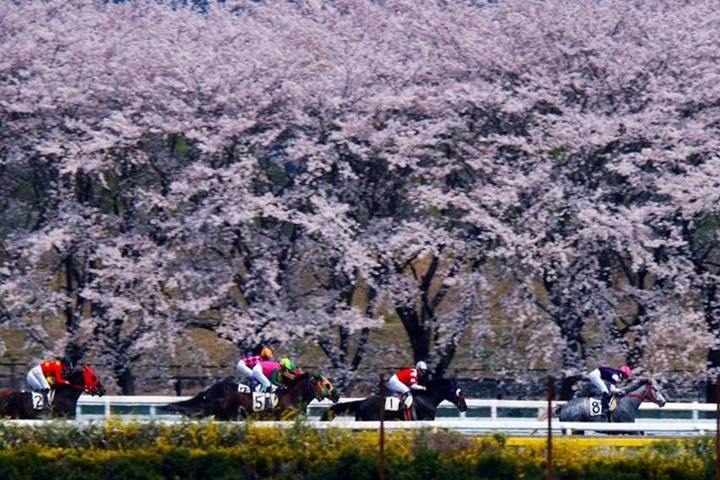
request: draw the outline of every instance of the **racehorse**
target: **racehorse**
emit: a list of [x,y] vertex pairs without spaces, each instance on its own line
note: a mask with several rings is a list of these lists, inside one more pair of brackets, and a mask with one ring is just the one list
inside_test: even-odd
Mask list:
[[76,367],[64,377],[69,381],[71,385],[57,384],[50,393],[50,411],[42,410],[43,403],[42,394],[26,391],[7,388],[0,390],[0,416],[18,419],[37,419],[47,414],[51,416],[74,419],[76,415],[76,408],[79,397],[83,392],[93,395],[101,396],[105,395],[105,389],[95,371],[86,365]]
[[295,379],[291,380],[286,387],[280,390],[276,397],[277,401],[269,406],[266,406],[267,397],[249,392],[235,392],[228,396],[214,400],[210,404],[210,411],[216,420],[230,420],[245,419],[252,415],[254,418],[280,420],[287,420],[294,418],[297,414],[306,412],[308,404],[314,399],[319,401],[328,398],[336,404],[339,400],[339,392],[322,373],[311,374],[304,372],[297,375]]
[[214,400],[223,398],[239,391],[240,385],[234,381],[234,377],[227,377],[220,380],[207,389],[188,399],[158,407],[158,411],[164,411],[181,414],[190,417],[205,417],[210,415],[209,411],[210,405]]
[[[266,398],[249,392],[239,391],[241,385],[234,381],[233,377],[226,377],[202,392],[189,399],[162,406],[161,410],[179,413],[190,417],[199,418],[214,416],[219,420],[228,420],[246,417],[263,408],[258,402]],[[272,410],[275,416],[294,414],[300,411],[304,412],[309,402],[314,398],[320,399],[329,398],[334,402],[339,401],[339,392],[322,373],[310,374],[304,371],[288,384],[287,388],[280,390],[276,398],[278,403]]]
[[[440,378],[431,380],[426,385],[426,390],[419,390],[413,391],[412,418],[416,420],[435,420],[437,406],[444,400],[451,402],[463,413],[468,409],[464,393],[459,387],[457,380]],[[355,420],[364,421],[376,421],[380,419],[380,396],[374,395],[364,399],[341,403],[329,407],[321,416],[321,420],[332,420],[336,415],[355,414]],[[387,420],[405,420],[404,408],[396,397],[389,397],[398,405],[390,410],[385,409],[383,417]]]
[[[655,403],[661,408],[665,405],[666,401],[655,379],[641,379],[623,396],[617,399],[616,407],[612,412],[609,417],[601,413],[600,400],[587,397],[577,398],[557,407],[553,413],[562,422],[603,422],[634,423],[637,412],[641,403],[646,400]],[[584,430],[574,430],[573,434],[584,435]],[[606,432],[616,434],[629,432]]]

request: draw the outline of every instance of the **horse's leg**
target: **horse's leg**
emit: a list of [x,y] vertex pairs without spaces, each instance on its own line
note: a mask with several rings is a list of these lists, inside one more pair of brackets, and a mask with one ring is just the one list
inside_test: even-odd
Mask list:
[[222,406],[217,400],[212,400],[208,406],[207,412],[211,416],[213,416],[215,420],[224,420],[224,414]]
[[237,419],[240,420],[245,420],[249,417],[249,413],[245,407],[241,405],[238,409],[238,414]]
[[240,407],[238,408],[239,418],[245,420],[253,416],[257,416],[257,415],[253,408],[252,401],[252,393],[247,393],[239,395]]
[[5,403],[7,408],[3,413],[10,418],[15,419],[19,419],[21,411],[21,399],[20,394],[16,392],[17,393],[12,393]]
[[236,392],[224,398],[223,405],[223,409],[226,415],[226,419],[236,421],[240,414],[241,404],[241,400],[240,393]]

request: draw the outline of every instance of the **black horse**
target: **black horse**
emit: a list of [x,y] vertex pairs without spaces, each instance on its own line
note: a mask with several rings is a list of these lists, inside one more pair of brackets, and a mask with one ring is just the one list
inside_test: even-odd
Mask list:
[[69,381],[70,385],[60,384],[55,386],[50,394],[51,406],[50,411],[42,409],[42,396],[29,391],[17,390],[8,388],[0,390],[0,416],[18,419],[36,419],[46,415],[57,417],[75,419],[77,402],[82,392],[103,397],[105,389],[95,371],[85,364],[84,366],[75,368],[64,377]]
[[[419,390],[413,392],[412,418],[416,420],[434,420],[438,406],[444,399],[456,405],[460,412],[468,410],[464,393],[460,388],[457,380],[440,378],[427,382],[425,391]],[[338,415],[348,414],[355,415],[355,420],[364,421],[376,421],[380,419],[380,396],[374,395],[364,399],[340,403],[329,407],[321,416],[321,420],[331,420]],[[388,420],[405,420],[403,406],[398,403],[397,409],[384,411],[384,418]]]

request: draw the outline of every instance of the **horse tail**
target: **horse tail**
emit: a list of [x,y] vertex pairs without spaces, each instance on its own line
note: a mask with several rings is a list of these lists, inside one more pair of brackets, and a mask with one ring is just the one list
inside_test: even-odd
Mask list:
[[545,409],[547,410],[543,410],[538,416],[537,421],[543,421],[547,419],[549,415],[549,410]]
[[541,412],[537,417],[537,421],[542,421],[547,420],[549,415],[552,415],[552,417],[558,417],[562,408],[562,405],[557,405],[550,409],[551,410],[546,409]]
[[9,400],[13,394],[14,390],[7,388],[3,388],[5,389],[0,389],[0,416],[9,416],[8,409]]
[[334,418],[339,415],[354,415],[358,407],[363,400],[353,400],[355,401],[344,402],[335,404],[328,407],[323,414],[320,419],[322,421],[328,421]]
[[[546,409],[541,412],[538,416],[537,421],[541,422],[547,420],[549,415],[552,415],[552,417],[558,417],[561,409],[562,405],[557,405],[551,409]],[[538,430],[536,429],[531,432],[531,435],[537,434]]]
[[202,392],[189,399],[184,400],[158,407],[159,410],[183,414],[190,416],[197,413],[202,410],[206,403],[205,396],[205,392]]
[[13,392],[7,398],[3,407],[5,415],[11,418],[20,419],[32,419],[36,418],[32,403],[32,393],[18,390]]

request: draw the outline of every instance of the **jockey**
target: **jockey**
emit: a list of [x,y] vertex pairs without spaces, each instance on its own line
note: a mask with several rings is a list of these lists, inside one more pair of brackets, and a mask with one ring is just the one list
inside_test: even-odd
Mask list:
[[[624,395],[624,391],[615,385],[619,382],[628,379],[632,377],[632,372],[628,366],[622,366],[617,370],[613,368],[605,366],[600,366],[587,374],[588,378],[592,383],[602,394],[602,413],[608,413],[611,395]],[[609,391],[605,382],[609,382],[610,387]]]
[[267,377],[264,373],[261,363],[264,361],[272,361],[273,357],[273,353],[270,348],[264,347],[258,356],[247,356],[240,359],[236,366],[236,376],[241,380],[251,379],[253,378],[258,381],[261,386],[263,391],[266,392],[270,386],[270,383]]
[[412,405],[412,397],[411,390],[425,390],[427,388],[417,383],[427,375],[427,364],[423,361],[418,361],[414,368],[406,368],[400,370],[390,377],[386,384],[386,388],[390,394],[399,394],[403,400],[406,412],[406,415]]
[[274,360],[263,360],[253,367],[253,378],[259,381],[262,386],[262,391],[266,393],[271,393],[274,389],[269,379],[273,371],[279,368],[279,363]]
[[285,357],[280,360],[279,365],[270,375],[270,380],[275,387],[285,387],[287,382],[295,379],[296,375],[301,371],[296,367],[296,362],[291,360],[287,357]]
[[52,387],[59,384],[70,385],[70,383],[64,376],[71,371],[73,367],[72,361],[65,355],[60,361],[56,360],[51,360],[45,361],[31,369],[26,376],[26,380],[32,390],[43,394],[43,408],[50,409],[49,392]]

